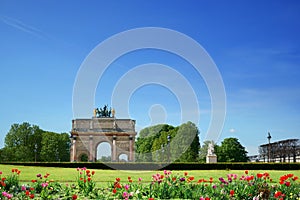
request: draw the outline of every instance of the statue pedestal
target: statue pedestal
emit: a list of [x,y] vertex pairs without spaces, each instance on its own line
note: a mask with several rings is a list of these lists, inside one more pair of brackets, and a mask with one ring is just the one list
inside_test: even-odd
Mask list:
[[206,158],[206,163],[217,163],[217,156],[215,155],[207,155]]

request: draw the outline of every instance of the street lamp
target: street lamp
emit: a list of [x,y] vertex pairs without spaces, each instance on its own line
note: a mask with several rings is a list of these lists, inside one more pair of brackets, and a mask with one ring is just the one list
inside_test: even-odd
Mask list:
[[170,142],[171,136],[169,135],[167,136],[167,140],[168,154],[168,162],[170,162]]
[[168,145],[170,142],[171,136],[169,135],[168,134],[167,139]]
[[293,162],[296,162],[296,146],[294,142],[292,146],[293,150]]
[[37,144],[34,145],[35,159],[35,163],[37,160]]
[[271,148],[270,141],[272,137],[271,136],[269,131],[268,133],[268,137],[267,137],[269,144],[268,148],[269,147],[268,152],[269,156],[268,154],[268,162],[270,162],[271,150]]
[[164,161],[164,145],[162,143],[161,148],[162,153],[161,160]]

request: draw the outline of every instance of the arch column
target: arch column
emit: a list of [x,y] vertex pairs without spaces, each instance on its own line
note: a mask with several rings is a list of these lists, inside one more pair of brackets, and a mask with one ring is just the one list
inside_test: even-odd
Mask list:
[[93,137],[91,134],[89,137],[89,161],[92,162],[93,162],[94,157],[93,153],[94,155],[93,151],[94,153],[93,148]]
[[134,161],[133,148],[134,148],[133,143],[133,137],[131,134],[129,137],[129,156],[128,161]]
[[72,146],[73,146],[72,152],[73,150],[72,155],[73,155],[72,160],[74,162],[76,162],[76,138],[74,137],[72,142],[73,142]]
[[117,139],[116,135],[113,135],[113,138],[112,145],[113,143],[112,148],[112,161],[117,161],[116,156],[117,158],[117,154],[116,150],[117,152],[116,145],[116,139]]

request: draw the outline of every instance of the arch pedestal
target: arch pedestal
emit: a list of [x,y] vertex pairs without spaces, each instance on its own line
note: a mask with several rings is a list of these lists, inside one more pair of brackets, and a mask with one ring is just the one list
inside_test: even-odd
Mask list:
[[111,147],[111,158],[113,162],[119,162],[119,155],[126,154],[128,158],[128,161],[133,162],[134,160],[134,143],[136,134],[135,129],[135,120],[127,119],[105,118],[97,118],[95,117],[91,119],[76,119],[72,120],[71,140],[70,157],[70,162],[80,161],[83,155],[87,155],[89,162],[95,162],[97,158],[97,147],[100,143],[104,142],[108,142]]

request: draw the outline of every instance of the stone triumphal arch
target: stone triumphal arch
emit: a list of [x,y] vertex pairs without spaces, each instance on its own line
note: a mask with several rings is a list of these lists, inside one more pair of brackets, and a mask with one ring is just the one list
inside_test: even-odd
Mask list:
[[116,119],[114,115],[114,111],[104,114],[99,111],[95,109],[94,112],[94,116],[90,119],[76,119],[72,120],[71,140],[70,157],[70,161],[88,161],[92,162],[96,161],[97,157],[97,147],[100,143],[105,142],[109,143],[111,147],[111,160],[115,162],[119,161],[119,156],[123,154],[127,155],[128,161],[134,161],[134,143],[136,134],[135,129],[135,120],[129,119]]

